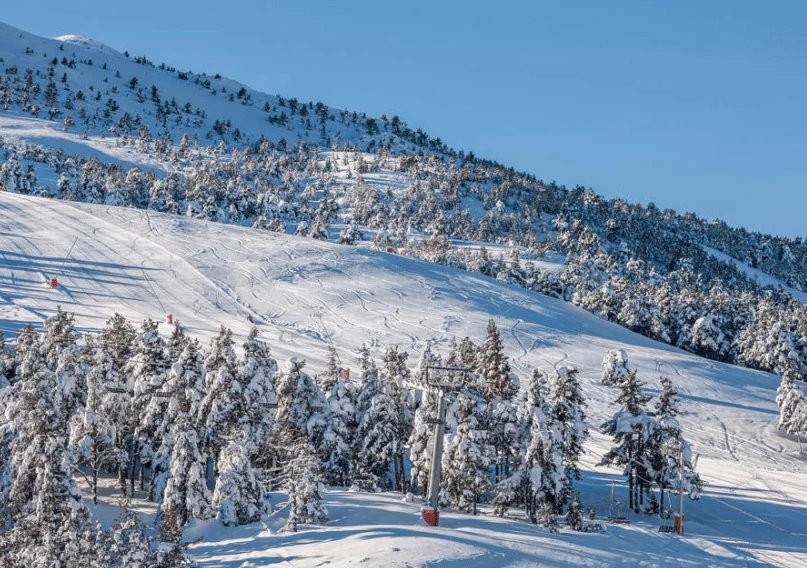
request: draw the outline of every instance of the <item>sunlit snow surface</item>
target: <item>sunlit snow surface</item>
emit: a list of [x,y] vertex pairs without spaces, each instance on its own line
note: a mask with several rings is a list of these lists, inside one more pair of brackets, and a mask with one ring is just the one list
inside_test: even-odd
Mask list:
[[[596,427],[612,410],[613,392],[598,383],[600,363],[607,349],[622,348],[654,392],[660,373],[670,377],[682,391],[685,433],[700,455],[699,468],[707,485],[701,502],[686,502],[686,537],[658,534],[658,520],[642,515],[626,526],[609,526],[606,534],[547,533],[521,521],[445,513],[441,529],[426,528],[418,519],[419,504],[405,503],[393,494],[372,495],[334,490],[325,494],[332,520],[324,527],[306,527],[298,534],[277,534],[283,515],[281,495],[274,500],[278,511],[262,525],[225,529],[213,522],[191,528],[190,535],[204,538],[189,549],[202,566],[278,565],[463,566],[541,565],[546,566],[724,566],[807,565],[807,469],[796,441],[777,434],[774,376],[703,360],[629,332],[565,303],[487,278],[386,253],[137,210],[79,204],[0,193],[0,326],[8,335],[30,322],[36,326],[59,306],[74,313],[81,330],[98,330],[116,310],[137,323],[147,316],[161,320],[170,312],[192,334],[208,339],[225,323],[241,338],[248,332],[250,315],[280,360],[292,355],[306,358],[313,373],[323,368],[327,343],[333,342],[345,367],[356,366],[356,351],[365,341],[377,357],[388,344],[409,350],[411,364],[429,339],[444,353],[452,337],[482,339],[488,318],[496,320],[517,373],[524,378],[535,368],[551,370],[555,364],[576,365],[581,371],[591,424]],[[610,480],[622,480],[619,471],[593,467],[608,446],[608,440],[595,433],[587,447],[580,489],[585,506],[594,505],[601,516],[607,515]],[[113,514],[100,504],[99,514],[104,520]],[[51,276],[59,280],[55,291],[46,285]]]

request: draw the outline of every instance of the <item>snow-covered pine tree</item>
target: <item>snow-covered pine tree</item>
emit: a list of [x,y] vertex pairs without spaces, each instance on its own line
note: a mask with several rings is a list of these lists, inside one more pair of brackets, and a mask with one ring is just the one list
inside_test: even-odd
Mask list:
[[411,433],[413,421],[413,406],[411,394],[407,387],[407,383],[410,373],[406,365],[408,353],[398,351],[397,347],[388,347],[385,352],[381,376],[387,392],[394,405],[392,412],[398,418],[395,426],[392,453],[393,477],[397,489],[406,494],[407,489],[407,482],[405,477],[404,460],[404,446]]
[[551,422],[553,414],[549,398],[549,381],[547,375],[535,369],[524,397],[519,407],[519,422],[527,430],[523,437],[524,456],[521,471],[526,489],[525,499],[528,518],[533,522],[537,522],[538,513],[542,503],[548,503],[554,508],[560,501],[566,486],[566,476],[563,461],[563,443],[561,430],[558,424]]
[[249,444],[250,432],[244,431],[241,436],[234,437],[221,452],[218,459],[217,470],[219,474],[212,497],[212,504],[217,513],[217,517],[225,526],[240,525],[258,521],[265,510],[265,496],[262,484],[257,480],[250,461]]
[[174,424],[171,433],[173,440],[169,475],[165,488],[162,501],[159,508],[160,528],[164,541],[178,538],[182,533],[184,527],[191,518],[206,519],[212,517],[211,498],[206,479],[206,458],[201,454],[194,424],[189,419],[181,418]]
[[145,526],[136,514],[130,510],[124,510],[106,533],[102,537],[102,543],[100,547],[98,559],[101,566],[127,568],[149,568],[156,565],[156,553],[151,549],[152,539],[146,535]]
[[519,390],[517,380],[511,369],[508,358],[505,354],[499,332],[494,320],[489,319],[485,343],[479,350],[476,369],[481,380],[484,397],[488,404],[485,427],[489,432],[489,441],[492,449],[495,465],[495,475],[498,481],[510,476],[513,464],[513,450],[517,428],[517,421],[513,399]]
[[489,487],[488,470],[490,459],[490,452],[487,446],[488,432],[484,430],[476,414],[485,412],[485,405],[462,393],[457,396],[455,407],[457,424],[455,432],[448,437],[442,461],[442,478],[441,499],[451,503],[459,511],[476,513],[476,505],[479,498]]
[[787,371],[783,375],[780,385],[777,390],[777,397],[776,401],[780,411],[780,415],[777,427],[780,430],[792,434],[799,434],[807,431],[807,401],[805,398],[803,387],[797,383],[792,372]]
[[396,409],[396,402],[389,392],[390,388],[379,376],[378,369],[372,360],[366,359],[362,361],[363,373],[356,405],[359,421],[356,436],[356,462],[354,472],[354,485],[362,490],[371,491],[385,490],[390,488],[389,466],[392,462],[400,418],[399,413]]
[[627,477],[629,484],[629,507],[638,513],[643,500],[644,493],[649,487],[650,481],[648,472],[652,470],[652,454],[648,452],[649,442],[656,428],[656,421],[648,413],[646,407],[650,397],[642,392],[643,383],[637,377],[635,369],[631,371],[617,386],[619,393],[616,401],[622,406],[613,416],[601,425],[602,432],[613,437],[615,445],[603,456],[598,465],[611,465],[624,466],[623,474]]
[[14,377],[15,365],[13,355],[6,345],[4,334],[0,330],[0,389],[9,387]]
[[326,370],[322,373],[316,375],[317,383],[323,392],[326,393],[330,392],[333,386],[339,381],[342,376],[342,370],[338,362],[339,360],[337,352],[334,346],[332,344],[328,346],[328,357]]
[[58,360],[63,351],[69,347],[75,346],[79,338],[79,334],[75,330],[74,314],[62,310],[61,306],[57,306],[57,312],[53,316],[46,318],[43,324],[43,331],[41,335],[40,346],[44,353],[46,363],[51,369],[55,369],[58,364]]
[[62,515],[52,521],[57,523],[72,510],[70,501],[80,505],[81,499],[72,477],[72,465],[67,453],[68,418],[66,411],[66,402],[54,371],[48,369],[45,359],[46,350],[33,348],[26,351],[25,358],[20,364],[21,372],[14,399],[7,411],[13,435],[9,462],[12,482],[9,493],[8,512],[13,518],[24,518],[33,515],[38,521],[58,512],[50,509],[58,509]]
[[106,322],[104,327],[98,335],[97,342],[98,348],[107,354],[112,360],[112,374],[117,375],[122,374],[125,365],[132,356],[132,351],[137,335],[137,330],[121,315],[116,313]]
[[477,360],[476,369],[483,383],[485,399],[489,402],[496,398],[507,402],[511,401],[518,391],[517,379],[511,370],[508,358],[505,354],[499,332],[494,320],[490,319],[487,326],[487,333],[484,345],[480,348]]
[[629,377],[630,371],[628,367],[628,357],[624,350],[620,349],[618,350],[612,350],[607,353],[603,359],[602,366],[602,383],[607,386],[616,386]]
[[357,395],[357,388],[351,379],[344,377],[333,384],[326,397],[328,421],[323,436],[323,474],[325,482],[330,485],[346,486],[350,485],[353,475],[353,467],[355,459],[355,440],[357,425],[355,402]]
[[296,532],[299,524],[306,523],[321,523],[327,520],[327,509],[323,502],[322,494],[324,490],[321,480],[321,474],[318,460],[313,447],[306,436],[293,429],[286,429],[280,437],[287,441],[286,452],[288,457],[284,487],[287,492],[289,513],[284,530]]
[[97,504],[98,477],[102,471],[110,469],[121,472],[125,465],[127,458],[127,452],[119,444],[117,426],[106,413],[105,400],[108,395],[94,379],[99,376],[91,373],[88,377],[88,392],[87,403],[83,410],[73,417],[70,430],[69,445],[73,454],[79,463],[89,468],[90,473],[86,477],[92,490],[93,502]]
[[683,489],[691,499],[699,499],[703,484],[694,467],[691,445],[685,440],[677,417],[679,413],[677,391],[669,377],[660,378],[661,390],[654,409],[655,427],[648,445],[652,467],[648,473],[658,485],[660,490],[659,504],[664,508],[664,489],[673,491]]
[[[233,346],[232,331],[222,326],[218,335],[212,340],[210,353],[205,359],[203,367],[204,377],[204,396],[200,404],[197,422],[200,427],[200,439],[202,447],[208,458],[208,476],[215,468],[219,454],[234,432],[241,430],[243,424],[248,420],[247,403],[243,385],[237,378],[237,361]],[[208,478],[208,484],[212,487],[214,479]]]
[[244,351],[244,356],[239,365],[237,378],[243,387],[246,401],[246,409],[250,431],[249,446],[250,454],[254,455],[260,445],[271,429],[277,403],[277,395],[275,390],[274,381],[278,368],[276,360],[272,358],[269,346],[259,338],[259,332],[257,328],[253,327],[243,345]]
[[573,480],[579,479],[580,475],[578,463],[583,451],[583,444],[588,435],[585,412],[585,403],[578,377],[578,369],[562,366],[558,369],[550,384],[550,391],[551,409],[550,422],[559,432],[563,450],[563,463],[565,474],[564,487],[555,503],[558,510],[566,503],[572,491]]
[[197,339],[183,341],[185,347],[171,366],[163,388],[168,396],[164,414],[157,432],[160,444],[153,455],[151,471],[150,496],[155,502],[160,503],[170,472],[174,438],[171,434],[174,425],[182,420],[195,424],[201,407],[203,378],[203,354]]
[[152,396],[155,392],[162,393],[170,361],[167,360],[164,341],[159,335],[157,322],[148,318],[143,323],[135,340],[131,358],[124,368],[124,373],[128,380],[126,389],[133,393],[131,413],[132,427],[132,447],[130,454],[132,463],[128,467],[131,485],[130,491],[133,491],[136,477],[140,475],[142,490],[145,484],[145,468],[150,467],[155,449],[159,446],[162,440],[160,429],[168,399],[160,396]]
[[307,436],[315,448],[322,448],[322,438],[327,422],[324,412],[327,408],[323,393],[319,389],[311,377],[303,371],[306,361],[292,357],[287,362],[283,370],[279,375],[276,383],[277,395],[277,409],[275,417],[275,425],[282,430],[290,428]]

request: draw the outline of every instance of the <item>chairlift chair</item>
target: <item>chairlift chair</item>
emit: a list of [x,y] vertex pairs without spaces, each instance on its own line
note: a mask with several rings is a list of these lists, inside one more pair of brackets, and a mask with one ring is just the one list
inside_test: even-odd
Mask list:
[[626,507],[622,500],[617,497],[615,489],[616,485],[616,482],[612,481],[611,494],[609,505],[609,511],[608,522],[616,524],[625,524],[630,522],[626,515]]

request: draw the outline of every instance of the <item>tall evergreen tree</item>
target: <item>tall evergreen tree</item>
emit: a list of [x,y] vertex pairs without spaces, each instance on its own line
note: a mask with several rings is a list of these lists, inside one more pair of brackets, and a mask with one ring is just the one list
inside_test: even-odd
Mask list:
[[271,429],[277,403],[277,395],[275,390],[274,381],[277,371],[277,363],[272,356],[268,345],[258,337],[259,333],[257,328],[253,326],[243,346],[244,350],[244,356],[239,366],[237,378],[243,387],[246,400],[246,409],[250,431],[249,444],[251,454],[255,453],[265,437]]
[[355,460],[355,453],[357,421],[355,403],[357,391],[356,385],[348,378],[344,378],[334,383],[327,395],[327,423],[323,436],[323,476],[326,483],[341,486],[350,485],[353,475],[353,467]]
[[442,488],[441,495],[444,500],[449,502],[460,512],[476,512],[476,505],[479,498],[489,487],[488,472],[490,451],[487,447],[488,432],[484,430],[475,414],[485,412],[485,407],[472,398],[464,394],[459,394],[456,401],[456,414],[457,424],[455,432],[448,437],[442,461]]
[[257,522],[265,511],[264,492],[262,484],[257,480],[250,461],[248,440],[250,432],[246,431],[241,437],[236,437],[230,441],[220,454],[217,468],[219,475],[212,497],[212,505],[217,511],[217,517],[225,526],[238,525]]
[[178,538],[187,522],[192,518],[207,519],[212,517],[211,498],[206,479],[206,459],[200,451],[196,432],[192,422],[184,417],[173,425],[171,433],[173,440],[170,467],[170,475],[167,480],[162,501],[159,510],[160,526],[164,541]]
[[529,385],[519,409],[520,422],[526,429],[522,470],[523,482],[526,487],[525,496],[527,513],[532,522],[537,522],[538,511],[545,502],[554,508],[561,500],[566,488],[566,477],[563,459],[563,446],[562,431],[558,424],[552,422],[553,411],[549,398],[549,382],[545,374],[535,369],[531,378]]
[[652,468],[649,472],[660,489],[660,505],[664,508],[664,489],[682,489],[693,499],[699,498],[703,483],[695,470],[690,444],[684,439],[682,430],[677,419],[679,413],[677,391],[669,377],[660,378],[661,390],[655,405],[655,413],[656,427],[649,442],[650,461]]
[[390,386],[379,377],[378,369],[372,360],[362,361],[363,371],[360,390],[357,399],[357,412],[359,419],[356,437],[356,462],[354,472],[354,484],[363,490],[372,491],[389,489],[390,481],[388,473],[393,457],[399,429],[400,414],[396,409],[396,401],[390,393]]
[[563,449],[563,463],[565,474],[564,487],[556,504],[557,508],[563,506],[571,495],[573,480],[579,479],[580,473],[578,463],[583,451],[583,444],[588,435],[588,430],[584,408],[586,406],[579,381],[577,369],[560,366],[551,382],[550,397],[552,406],[550,421],[554,428],[558,428]]
[[629,507],[638,513],[645,493],[649,488],[652,465],[651,438],[654,434],[657,425],[655,421],[648,413],[646,407],[650,397],[642,392],[643,383],[637,377],[635,369],[617,385],[619,392],[617,403],[621,405],[620,409],[601,426],[603,432],[613,437],[614,444],[597,465],[610,465],[624,466],[623,472],[629,483]]

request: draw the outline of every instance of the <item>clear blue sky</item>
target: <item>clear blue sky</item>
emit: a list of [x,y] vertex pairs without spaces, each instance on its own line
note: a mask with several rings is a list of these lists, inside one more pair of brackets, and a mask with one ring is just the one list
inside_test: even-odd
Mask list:
[[199,72],[221,73],[261,90],[376,114],[395,115],[454,146],[570,186],[587,185],[604,195],[685,211],[776,234],[807,237],[807,1],[566,1],[562,2],[452,1],[211,1],[182,2],[141,0],[135,2],[28,0],[4,4],[0,19],[38,35],[81,34],[156,61]]

